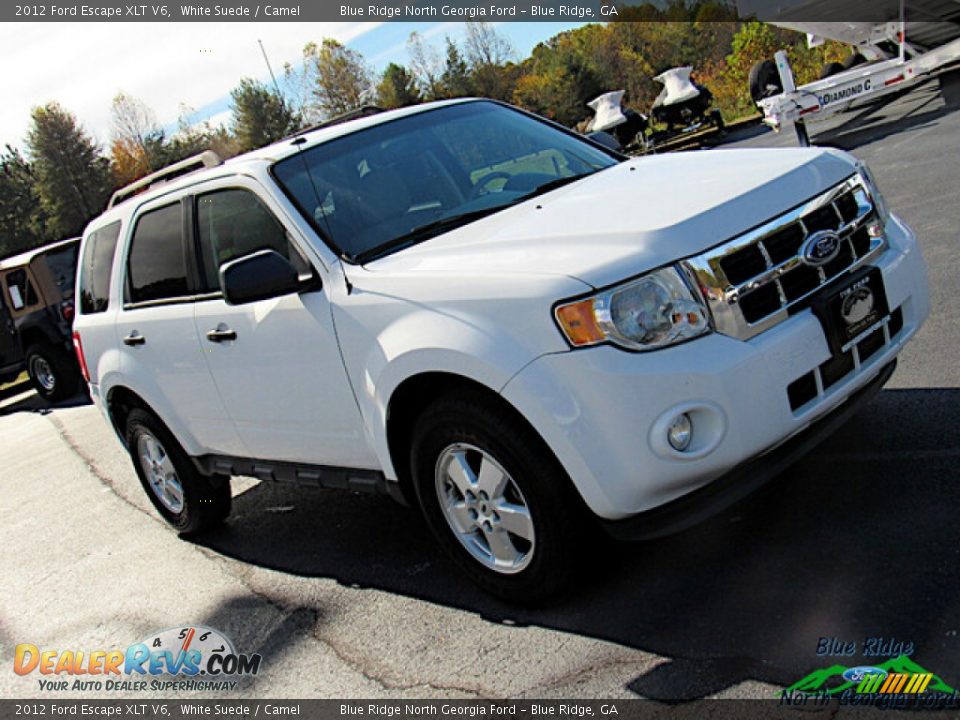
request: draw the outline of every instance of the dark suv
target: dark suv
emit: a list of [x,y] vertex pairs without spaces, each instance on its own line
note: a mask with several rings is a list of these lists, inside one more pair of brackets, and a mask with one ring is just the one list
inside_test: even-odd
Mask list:
[[71,328],[74,315],[74,293],[79,237],[55,243],[0,260],[0,382],[9,382],[26,369],[35,388],[42,397],[51,401],[67,397],[77,390],[80,372],[72,347]]

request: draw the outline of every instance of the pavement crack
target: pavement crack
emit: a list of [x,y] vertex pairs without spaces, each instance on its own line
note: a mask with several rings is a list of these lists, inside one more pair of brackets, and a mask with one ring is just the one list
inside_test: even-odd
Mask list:
[[94,459],[87,454],[73,438],[67,428],[52,412],[44,416],[52,423],[65,443],[83,462],[90,473],[121,502],[160,525],[167,526],[167,523],[149,513],[127,498],[119,491],[117,485],[98,468]]

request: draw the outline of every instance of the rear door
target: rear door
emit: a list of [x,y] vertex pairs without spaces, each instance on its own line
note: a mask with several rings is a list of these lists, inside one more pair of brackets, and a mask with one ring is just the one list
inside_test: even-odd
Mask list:
[[[196,196],[196,233],[200,251],[202,289],[211,295],[195,305],[196,328],[206,360],[223,401],[251,458],[361,468],[375,468],[378,464],[365,439],[361,417],[341,357],[325,289],[315,281],[320,278],[280,219],[282,213],[253,180],[234,178]],[[239,306],[227,305],[219,291],[218,269],[224,263],[262,249],[273,249],[288,258],[300,272],[308,291]],[[233,339],[222,340],[224,332],[232,334]]]
[[116,321],[122,373],[166,423],[178,426],[180,439],[192,453],[238,454],[242,448],[212,381],[202,353],[193,318],[196,288],[192,268],[192,257],[184,231],[189,225],[189,203],[188,199],[173,201],[162,199],[148,204],[137,214],[124,258],[123,304]]

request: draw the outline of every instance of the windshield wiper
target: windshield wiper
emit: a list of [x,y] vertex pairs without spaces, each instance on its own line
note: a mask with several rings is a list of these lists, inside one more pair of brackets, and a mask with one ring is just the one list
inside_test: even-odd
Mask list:
[[457,214],[442,218],[417,227],[408,232],[374,248],[355,255],[353,259],[360,264],[376,259],[397,248],[410,246],[429,239],[443,233],[474,221],[503,209],[502,205]]
[[518,201],[522,201],[540,195],[555,189],[559,188],[593,174],[598,170],[592,170],[592,171],[576,175],[565,177],[559,177],[539,185],[531,191],[523,195]]

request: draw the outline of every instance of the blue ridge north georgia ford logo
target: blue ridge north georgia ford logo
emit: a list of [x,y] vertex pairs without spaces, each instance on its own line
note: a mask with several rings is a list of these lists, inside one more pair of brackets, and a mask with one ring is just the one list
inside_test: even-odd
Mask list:
[[801,251],[801,258],[807,265],[820,266],[834,259],[840,251],[841,243],[840,237],[833,231],[820,231],[810,235],[803,245]]

